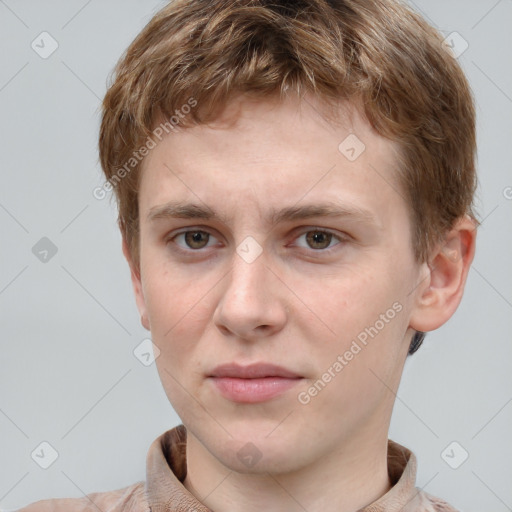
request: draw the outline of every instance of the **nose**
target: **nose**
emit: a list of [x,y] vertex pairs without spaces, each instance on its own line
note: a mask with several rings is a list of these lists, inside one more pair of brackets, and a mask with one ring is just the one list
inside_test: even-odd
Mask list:
[[247,340],[251,340],[273,335],[279,332],[284,326],[287,320],[286,287],[278,276],[276,271],[270,267],[264,252],[255,260],[249,263],[242,258],[238,253],[234,252],[231,262],[231,271],[222,282],[224,286],[221,297],[215,311],[213,320],[218,329],[225,335]]

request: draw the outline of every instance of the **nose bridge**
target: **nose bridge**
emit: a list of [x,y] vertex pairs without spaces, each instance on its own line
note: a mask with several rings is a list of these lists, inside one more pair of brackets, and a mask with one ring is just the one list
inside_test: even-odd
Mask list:
[[252,240],[244,240],[233,253],[231,261],[231,268],[218,304],[214,319],[217,326],[226,329],[239,336],[246,338],[254,336],[258,327],[265,326],[267,334],[281,328],[286,318],[285,309],[279,294],[277,278],[268,267],[270,263],[262,248],[258,249]]
[[231,260],[231,271],[228,280],[228,287],[225,292],[225,296],[230,295],[237,299],[239,303],[244,303],[248,300],[255,299],[260,299],[264,296],[270,294],[269,285],[269,275],[270,271],[267,267],[268,263],[268,259],[259,245],[260,249],[257,248],[254,242],[244,240],[237,248]]

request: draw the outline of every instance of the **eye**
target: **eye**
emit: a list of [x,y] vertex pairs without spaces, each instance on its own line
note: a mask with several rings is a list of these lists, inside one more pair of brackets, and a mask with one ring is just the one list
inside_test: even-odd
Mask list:
[[[178,246],[186,250],[188,249],[199,250],[207,247],[211,237],[215,239],[211,234],[205,231],[201,230],[190,230],[179,233],[168,240],[175,241]],[[183,240],[184,244],[183,243],[179,243],[179,240]]]
[[[345,241],[347,238],[323,229],[309,229],[298,236],[295,240],[300,242],[295,244],[296,246],[319,252],[329,252],[334,247]],[[168,238],[167,242],[172,242],[178,246],[177,250],[185,252],[199,252],[203,249],[213,246],[217,240],[212,234],[207,231],[195,229],[180,232]],[[301,238],[305,241],[300,243]]]
[[[296,239],[299,240],[305,236],[306,246],[298,244],[300,248],[301,247],[312,249],[316,251],[321,251],[327,249],[329,250],[333,247],[344,241],[342,237],[334,234],[328,231],[319,229],[314,229],[303,233]],[[331,245],[332,241],[337,241],[337,242]]]

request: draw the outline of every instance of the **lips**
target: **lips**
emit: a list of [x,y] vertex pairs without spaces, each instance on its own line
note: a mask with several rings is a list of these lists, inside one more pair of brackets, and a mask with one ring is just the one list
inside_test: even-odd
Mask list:
[[258,363],[246,366],[242,366],[235,363],[231,363],[218,366],[214,369],[209,377],[228,377],[246,379],[250,379],[270,377],[278,377],[291,379],[296,378],[301,378],[301,376],[283,367],[268,363]]
[[259,363],[246,366],[231,363],[216,367],[208,377],[216,389],[225,398],[233,402],[244,403],[253,403],[264,402],[283,394],[295,386],[304,378],[294,372],[283,367],[267,363]]

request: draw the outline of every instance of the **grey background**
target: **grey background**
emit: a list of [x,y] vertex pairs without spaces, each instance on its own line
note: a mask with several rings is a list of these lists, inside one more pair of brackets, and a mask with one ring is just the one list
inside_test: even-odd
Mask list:
[[[140,325],[115,221],[115,206],[94,198],[91,191],[102,183],[97,154],[100,101],[105,93],[107,76],[126,46],[165,2],[134,0],[56,0],[50,1],[0,0],[0,33],[2,52],[0,70],[1,145],[0,198],[1,255],[0,282],[1,344],[0,373],[0,507],[8,511],[42,498],[81,496],[85,493],[117,489],[145,479],[146,448],[158,435],[180,422],[163,393],[154,364],[146,368],[132,352],[148,334]],[[512,511],[511,371],[512,294],[511,247],[512,179],[512,70],[509,59],[512,48],[512,0],[447,1],[417,0],[413,5],[446,35],[457,31],[470,46],[459,58],[477,97],[480,183],[478,207],[483,223],[479,231],[477,252],[460,309],[444,327],[428,335],[422,349],[407,361],[394,412],[389,437],[413,449],[419,460],[417,485],[466,511]],[[58,450],[59,458],[46,471],[35,463],[30,454],[44,440]],[[33,40],[47,30],[60,46],[49,58],[43,59],[30,47]],[[440,454],[454,440],[470,454],[458,469],[451,469]],[[31,251],[42,237],[48,237],[59,251],[44,264]],[[452,460],[461,456],[458,447]]]

